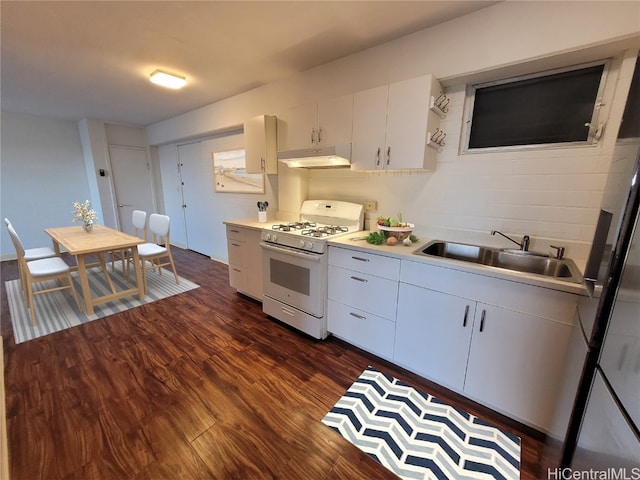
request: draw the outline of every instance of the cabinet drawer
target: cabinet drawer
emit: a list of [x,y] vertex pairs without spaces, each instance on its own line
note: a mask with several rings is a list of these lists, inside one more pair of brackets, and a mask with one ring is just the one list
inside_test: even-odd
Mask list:
[[236,289],[245,290],[247,282],[247,273],[246,269],[242,266],[230,264],[229,265],[229,284]]
[[246,229],[229,225],[227,225],[226,228],[228,241],[234,239],[232,240],[237,240],[243,242],[245,241],[245,237]]
[[246,262],[246,253],[245,244],[237,240],[232,239],[228,239],[228,259],[229,265],[245,266]]
[[329,300],[328,305],[328,330],[336,336],[379,356],[389,359],[393,359],[393,351],[395,332],[395,323],[379,316]]
[[384,278],[331,265],[329,265],[328,297],[333,300],[394,321],[396,317],[398,286],[398,282]]
[[396,281],[398,281],[400,273],[400,260],[395,258],[336,247],[329,247],[329,264],[385,278]]

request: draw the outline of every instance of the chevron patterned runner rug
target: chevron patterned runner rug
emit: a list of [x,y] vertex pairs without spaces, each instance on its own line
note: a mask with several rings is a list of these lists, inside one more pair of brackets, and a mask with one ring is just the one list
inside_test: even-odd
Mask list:
[[[200,286],[179,276],[180,283],[176,284],[173,272],[162,269],[162,274],[152,270],[147,273],[147,294],[144,300],[140,301],[137,295],[123,298],[95,306],[94,315],[88,317],[84,311],[79,311],[69,290],[58,291],[35,296],[36,326],[32,326],[29,312],[18,279],[7,281],[5,283],[15,342],[17,344],[132,308],[197,288]],[[87,270],[93,296],[110,294],[110,288],[100,267],[95,267]],[[132,277],[128,280],[122,275],[119,261],[115,267],[115,273],[108,269],[109,275],[118,291],[130,288],[134,285]],[[84,306],[78,273],[73,271],[72,276],[81,305]],[[36,290],[51,285],[54,280],[36,284]]]
[[321,421],[356,446],[403,479],[518,479],[520,463],[520,439],[466,412],[448,405],[428,394],[417,390],[392,377],[369,367],[360,376]]

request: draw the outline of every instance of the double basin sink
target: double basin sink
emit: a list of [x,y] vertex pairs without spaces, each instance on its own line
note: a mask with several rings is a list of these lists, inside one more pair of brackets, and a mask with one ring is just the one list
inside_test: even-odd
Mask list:
[[582,283],[583,278],[579,270],[573,261],[569,259],[558,259],[539,253],[510,249],[504,249],[434,240],[416,250],[413,254],[444,258],[524,273],[544,276],[575,283]]

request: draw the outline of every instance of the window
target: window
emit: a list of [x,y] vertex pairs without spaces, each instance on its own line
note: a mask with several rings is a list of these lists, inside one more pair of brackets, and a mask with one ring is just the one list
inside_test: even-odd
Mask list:
[[632,81],[628,96],[618,137],[621,138],[636,138],[640,137],[640,57],[637,58],[636,64]]
[[467,150],[538,145],[579,144],[591,144],[597,140],[596,129],[589,126],[597,124],[597,114],[607,66],[604,61],[586,66],[514,78],[473,86],[468,91],[471,119],[467,123]]

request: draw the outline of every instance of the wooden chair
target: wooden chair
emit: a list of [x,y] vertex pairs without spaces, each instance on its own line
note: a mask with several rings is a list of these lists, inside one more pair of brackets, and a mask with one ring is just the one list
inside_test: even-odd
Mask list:
[[[25,251],[19,237],[10,222],[7,227],[16,251],[20,268],[24,275],[24,287],[25,299],[30,313],[32,325],[35,326],[35,314],[34,295],[52,292],[65,289],[70,289],[77,305],[79,310],[81,310],[80,304],[72,279],[69,265],[58,256],[28,261],[25,258]],[[52,287],[34,291],[34,284],[50,280],[65,280],[68,285],[56,284]]]
[[[142,239],[146,242],[147,238],[147,227],[146,222],[147,214],[145,211],[137,210],[132,211],[132,222],[134,229],[134,235]],[[112,252],[112,271],[114,271],[115,262],[119,259],[122,261],[122,270],[128,280],[129,276],[129,268],[132,258],[131,249]]]
[[[161,267],[170,265],[173,271],[176,282],[179,285],[179,280],[171,253],[170,248],[170,219],[168,216],[154,213],[149,216],[148,228],[152,236],[150,242],[138,245],[139,256],[142,264],[144,289],[146,294],[147,288],[147,268],[158,269],[161,275]],[[160,262],[165,259],[164,263]]]
[[[56,252],[52,249],[48,247],[35,247],[37,248],[24,249],[24,258],[26,262],[48,258],[57,256]],[[26,287],[25,280],[25,276],[22,270],[21,262],[18,262],[19,275],[20,279],[21,287],[24,293]],[[15,233],[15,229],[9,219],[5,217],[4,221],[7,228],[11,227]]]

